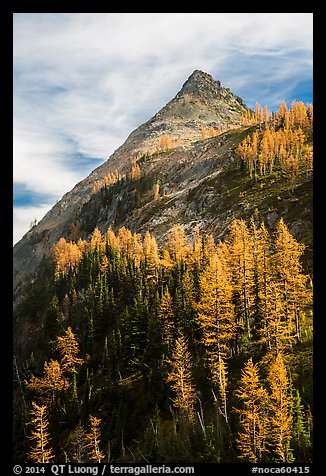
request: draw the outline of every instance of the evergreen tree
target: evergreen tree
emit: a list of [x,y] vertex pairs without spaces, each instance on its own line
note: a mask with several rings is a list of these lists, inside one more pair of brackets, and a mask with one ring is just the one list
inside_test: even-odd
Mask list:
[[297,389],[293,389],[292,396],[292,446],[295,457],[295,461],[309,461],[309,452],[311,448],[311,444],[310,437],[308,430],[308,425],[301,399],[299,391]]
[[163,294],[159,310],[159,319],[162,326],[163,333],[163,342],[166,347],[168,353],[171,351],[173,343],[173,338],[175,333],[174,329],[174,325],[175,317],[173,306],[173,301],[168,289]]
[[71,456],[71,461],[75,463],[85,463],[87,459],[87,449],[89,442],[87,438],[86,439],[86,434],[84,429],[80,422],[73,431],[70,436]]

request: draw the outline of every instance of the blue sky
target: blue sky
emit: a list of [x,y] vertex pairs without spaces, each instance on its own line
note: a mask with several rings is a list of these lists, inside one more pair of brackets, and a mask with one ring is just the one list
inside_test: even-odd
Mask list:
[[22,237],[34,219],[40,220],[56,201],[96,167],[105,161],[136,127],[150,118],[178,92],[193,70],[200,69],[209,73],[245,101],[252,108],[257,100],[274,110],[283,98],[288,104],[295,99],[312,103],[312,13],[120,13],[14,13],[13,57],[14,63],[14,210],[14,243]]

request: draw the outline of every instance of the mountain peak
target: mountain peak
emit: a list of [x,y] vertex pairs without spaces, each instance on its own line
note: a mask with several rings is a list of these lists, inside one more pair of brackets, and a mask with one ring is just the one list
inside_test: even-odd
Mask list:
[[200,95],[203,91],[208,89],[213,90],[217,90],[221,88],[221,84],[220,81],[216,81],[211,75],[205,72],[196,69],[192,73],[187,80],[183,85],[181,90],[179,94],[193,93],[192,94]]
[[[156,151],[158,142],[164,134],[168,134],[173,142],[178,157],[174,166],[180,161],[186,160],[186,150],[194,150],[196,142],[202,140],[202,130],[217,129],[228,130],[239,126],[241,117],[248,108],[240,98],[234,95],[229,89],[224,87],[209,74],[199,70],[194,70],[175,97],[169,102],[149,120],[130,133],[125,142],[102,164],[64,196],[43,218],[38,225],[28,232],[15,247],[15,259],[14,264],[15,286],[34,268],[44,255],[49,253],[52,245],[62,236],[69,236],[70,230],[74,223],[75,217],[84,215],[82,211],[96,194],[97,187],[113,173],[127,176],[130,172],[130,162],[141,156],[148,156],[153,158],[142,164],[143,172],[146,166],[152,167],[156,162],[148,151]],[[165,166],[159,161],[157,166],[158,176],[162,175]],[[170,185],[170,190],[174,179],[171,174]],[[117,212],[114,207],[111,217]],[[199,173],[206,169],[200,167]],[[200,162],[201,153],[197,157]],[[161,154],[160,159],[166,156]]]

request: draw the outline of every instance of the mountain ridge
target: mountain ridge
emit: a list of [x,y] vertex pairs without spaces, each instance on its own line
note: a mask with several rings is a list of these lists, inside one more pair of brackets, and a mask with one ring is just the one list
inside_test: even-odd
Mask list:
[[120,174],[126,174],[130,168],[130,160],[150,149],[154,148],[162,134],[170,134],[178,147],[186,150],[196,141],[201,140],[200,129],[212,127],[231,128],[240,125],[240,118],[248,108],[243,101],[221,85],[220,81],[215,81],[212,76],[199,70],[195,70],[185,82],[175,97],[164,106],[150,119],[131,132],[125,141],[105,162],[95,169],[84,179],[78,183],[59,200],[37,225],[27,232],[21,240],[14,246],[14,288],[29,273],[33,271],[42,257],[50,252],[51,246],[60,238],[62,229],[67,221],[78,214],[86,203],[90,200],[94,193],[93,189],[94,183],[117,169]]

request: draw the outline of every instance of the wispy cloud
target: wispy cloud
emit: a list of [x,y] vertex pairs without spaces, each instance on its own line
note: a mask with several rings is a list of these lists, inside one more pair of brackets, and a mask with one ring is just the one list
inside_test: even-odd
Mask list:
[[13,243],[18,242],[23,235],[29,230],[34,220],[39,221],[45,215],[52,205],[51,203],[40,203],[36,206],[24,206],[14,207],[13,212],[13,220],[15,224],[13,231]]
[[[312,14],[290,13],[245,14],[241,13],[192,13],[68,14],[19,13],[14,15],[14,181],[22,184],[31,192],[45,193],[53,198],[48,203],[48,209],[59,198],[116,149],[134,128],[148,119],[173,97],[194,69],[207,71],[251,105],[256,101],[275,107],[280,99],[293,100],[302,92],[308,99],[311,92],[312,62]],[[17,239],[23,231],[21,215],[16,209],[15,221]],[[31,213],[26,222],[34,220],[35,209],[24,209],[24,217]],[[47,210],[44,204],[39,206],[42,213]]]

